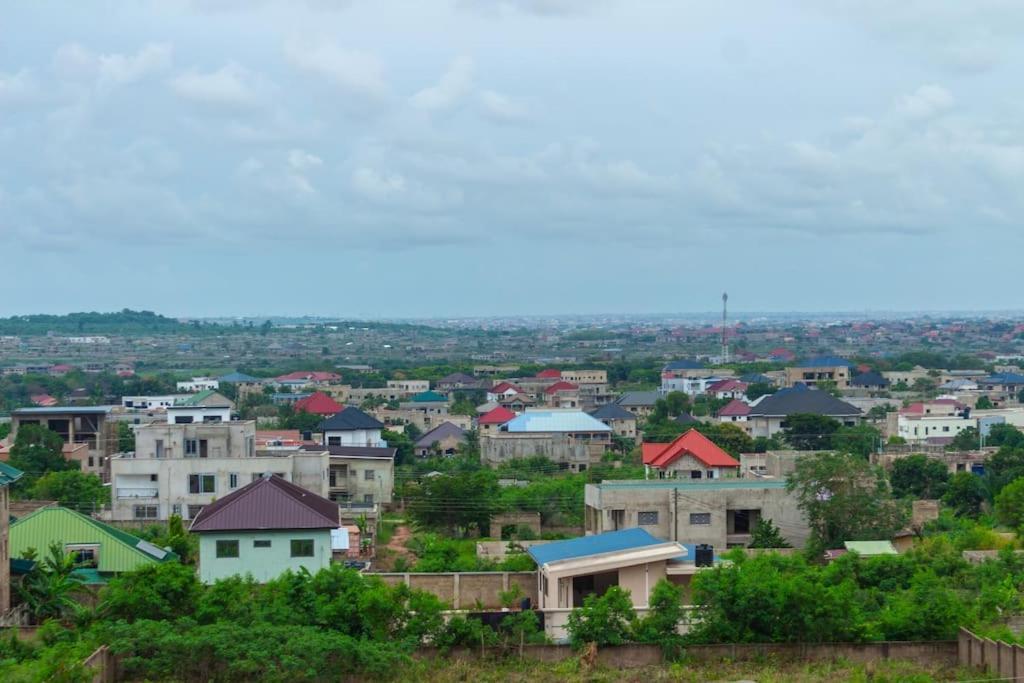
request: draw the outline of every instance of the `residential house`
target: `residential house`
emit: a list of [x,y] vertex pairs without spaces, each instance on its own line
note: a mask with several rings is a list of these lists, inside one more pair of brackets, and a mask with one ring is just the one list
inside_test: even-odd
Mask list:
[[476,390],[486,388],[481,382],[479,378],[463,373],[453,373],[439,380],[436,384],[438,390],[444,392],[449,392],[461,390]]
[[269,383],[301,389],[306,387],[327,385],[340,382],[342,378],[339,374],[333,372],[319,371],[296,371],[278,376],[269,381]]
[[42,556],[52,544],[57,544],[68,554],[75,554],[79,569],[91,569],[85,574],[89,583],[101,583],[118,574],[135,570],[146,566],[180,560],[175,553],[147,542],[123,530],[103,523],[91,517],[67,508],[53,505],[43,507],[12,523],[10,529],[10,541],[11,557],[24,557],[30,549]]
[[633,392],[626,392],[615,401],[616,404],[635,415],[640,421],[644,420],[652,414],[655,404],[662,395],[656,391],[635,391]]
[[500,406],[519,414],[520,414],[533,407],[535,402],[530,396],[521,393],[501,398],[498,402]]
[[[300,447],[301,455],[307,457],[327,457],[319,465],[327,481],[306,481],[293,476],[291,480],[342,505],[344,513],[354,518],[360,512],[369,512],[378,504],[387,504],[393,501],[394,473],[394,462],[397,449],[392,447],[378,447],[304,444]],[[312,474],[312,465],[305,467]]]
[[501,427],[516,417],[514,412],[501,406],[498,406],[479,417],[477,421],[477,425],[481,435],[488,434],[499,431]]
[[450,407],[447,397],[440,393],[428,390],[412,396],[410,400],[402,403],[399,409],[413,413],[409,417],[419,428],[425,431],[430,430],[447,419]]
[[88,452],[85,461],[93,463],[92,467],[106,473],[108,460],[118,450],[117,424],[110,416],[111,408],[106,406],[66,406],[64,407],[43,407],[19,409],[12,412],[10,440],[12,444],[16,440],[18,428],[25,425],[39,425],[45,427],[58,434],[66,446],[73,447],[83,443],[87,446]]
[[170,394],[166,395],[147,395],[121,396],[121,407],[127,410],[147,412],[155,410],[165,409],[176,404],[176,402],[190,396],[190,394]]
[[751,410],[747,417],[749,432],[753,437],[771,437],[786,428],[786,417],[796,414],[811,414],[832,417],[847,426],[855,426],[862,418],[862,411],[854,406],[833,396],[826,391],[809,388],[801,383],[762,397],[751,405]]
[[637,440],[637,417],[618,404],[606,404],[588,413],[593,417],[609,427],[615,435],[633,441]]
[[978,428],[979,424],[977,416],[972,416],[971,411],[966,405],[954,399],[939,398],[911,404],[901,409],[894,415],[896,422],[894,434],[902,438],[909,443],[922,444],[947,445],[962,431],[969,428]]
[[316,391],[295,402],[294,409],[297,412],[305,412],[314,415],[320,415],[326,417],[334,415],[345,409],[345,407],[326,394],[321,391]]
[[421,436],[414,444],[414,453],[418,456],[424,457],[435,454],[450,456],[456,454],[459,447],[466,443],[466,431],[451,422],[444,422]]
[[208,377],[194,377],[189,380],[178,381],[176,384],[176,390],[184,392],[196,392],[219,389],[219,382],[217,379]]
[[23,476],[23,472],[4,462],[0,462],[0,617],[9,611],[11,606],[10,595],[11,582],[10,573],[10,559],[15,556],[11,553],[9,536],[10,516],[10,486]]
[[587,535],[622,529],[641,527],[659,538],[711,545],[717,550],[750,544],[751,533],[759,518],[771,519],[789,543],[795,547],[802,547],[809,536],[810,530],[794,493],[787,490],[785,481],[738,478],[709,479],[668,479],[648,481],[609,480],[585,486],[585,526]]
[[526,458],[538,455],[546,457],[566,469],[582,472],[591,464],[599,461],[601,457],[612,445],[611,428],[582,411],[574,410],[530,410],[505,423],[496,431],[480,434],[482,461],[492,466],[514,459]]
[[739,476],[740,462],[735,459],[695,429],[691,429],[669,443],[642,443],[642,460],[646,470],[651,471],[659,478],[713,479],[726,478],[734,478]]
[[208,389],[191,394],[188,394],[178,398],[173,405],[168,407],[174,409],[192,407],[200,407],[227,408],[234,411],[235,405],[231,400],[214,390]]
[[386,448],[387,444],[382,438],[381,433],[384,427],[381,422],[355,407],[348,407],[338,413],[326,419],[321,425],[320,429],[324,437],[324,446],[363,446],[377,448]]
[[839,389],[845,389],[849,387],[851,376],[851,364],[848,360],[833,356],[819,356],[810,358],[798,363],[794,367],[786,367],[786,375],[785,386],[791,387],[797,384],[802,384],[812,387],[824,382],[831,382]]
[[780,347],[770,350],[766,357],[770,362],[785,363],[792,362],[796,357],[795,353],[785,348]]
[[562,380],[578,385],[583,384],[602,384],[606,385],[608,381],[606,370],[588,369],[580,370],[564,370],[559,373],[558,377]]
[[315,573],[329,565],[332,558],[331,531],[341,527],[338,505],[282,478],[268,473],[205,507],[191,523],[190,531],[199,535],[199,577],[206,584],[235,575],[252,575],[257,582],[266,582],[289,570]]
[[56,406],[59,402],[57,399],[50,395],[45,393],[35,394],[30,396],[30,400],[35,406],[47,407]]
[[693,360],[685,359],[670,362],[663,366],[662,373],[662,378],[676,378],[699,377],[707,376],[709,372],[703,363]]
[[547,405],[553,408],[578,408],[580,404],[580,387],[570,382],[559,380],[544,390],[545,401]]
[[1001,397],[1010,398],[1016,398],[1024,388],[1024,375],[1016,373],[998,373],[986,377],[978,382],[980,389],[984,391],[993,392],[997,394]]
[[426,392],[430,389],[428,380],[388,380],[386,383],[387,388],[397,392],[402,398]]
[[850,382],[850,388],[872,391],[887,391],[890,385],[890,381],[876,371],[869,371],[855,376]]
[[710,387],[722,381],[725,378],[715,375],[697,377],[693,376],[677,377],[663,377],[661,385],[661,393],[665,394],[673,392],[682,392],[691,396],[695,396],[707,393]]
[[501,382],[496,385],[488,389],[486,399],[490,401],[500,402],[504,399],[524,393],[518,386],[508,382]]
[[704,391],[707,395],[719,400],[726,399],[746,399],[747,383],[741,381],[736,379],[726,378],[712,384]]
[[723,423],[733,424],[749,432],[748,418],[751,412],[751,407],[745,401],[738,399],[734,399],[719,410],[717,414],[718,422]]

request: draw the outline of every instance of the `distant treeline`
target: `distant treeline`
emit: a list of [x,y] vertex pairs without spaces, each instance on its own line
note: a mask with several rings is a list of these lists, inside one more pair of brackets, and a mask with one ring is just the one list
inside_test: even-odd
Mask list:
[[195,326],[149,311],[136,311],[125,309],[119,312],[104,313],[98,312],[79,312],[61,315],[34,314],[0,319],[0,334],[25,336],[44,335],[51,332],[59,334],[76,335],[92,335],[146,333],[176,333],[194,330]]

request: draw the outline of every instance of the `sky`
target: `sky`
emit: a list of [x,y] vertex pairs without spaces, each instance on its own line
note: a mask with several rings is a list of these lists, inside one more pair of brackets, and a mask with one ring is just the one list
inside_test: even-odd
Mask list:
[[1024,41],[1024,4],[1016,0],[776,0],[754,3],[660,0],[38,0],[3,3],[0,18],[0,315],[142,308],[177,316],[290,315],[409,317],[714,311],[727,289],[732,309],[746,311],[977,310],[1022,308],[1018,295],[1024,231]]

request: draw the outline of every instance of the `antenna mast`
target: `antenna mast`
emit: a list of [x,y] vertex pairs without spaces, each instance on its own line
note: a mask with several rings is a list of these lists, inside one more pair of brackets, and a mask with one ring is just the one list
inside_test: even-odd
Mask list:
[[729,363],[729,349],[727,337],[727,310],[728,294],[723,291],[722,298],[722,318],[721,341],[721,354],[723,363]]

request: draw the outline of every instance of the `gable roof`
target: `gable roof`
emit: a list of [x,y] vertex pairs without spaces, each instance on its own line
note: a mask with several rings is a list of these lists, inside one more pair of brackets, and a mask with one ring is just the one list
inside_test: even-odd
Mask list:
[[465,439],[465,430],[450,422],[444,422],[421,436],[414,444],[416,448],[429,448],[436,442],[453,437],[460,440]]
[[230,401],[215,390],[211,389],[207,389],[193,394],[190,394],[179,400],[175,400],[174,407],[201,407],[204,401],[217,397],[223,399],[223,407],[230,407]]
[[20,470],[12,466],[5,462],[0,461],[0,486],[6,486],[16,481],[22,477],[24,473]]
[[780,390],[773,394],[764,396],[751,410],[750,416],[785,416],[793,414],[813,414],[831,416],[858,416],[863,413],[860,409],[833,396],[826,391],[811,389],[801,383],[792,387]]
[[297,371],[278,376],[273,379],[279,382],[291,382],[302,381],[321,382],[332,381],[341,379],[341,375],[336,373],[321,371]]
[[159,563],[179,560],[175,553],[158,547],[131,534],[64,507],[48,506],[39,509],[11,524],[9,538],[11,557],[19,557],[31,547],[43,554],[51,543],[72,544],[100,544],[98,568],[100,572],[126,572],[151,563]]
[[854,386],[889,386],[890,382],[879,373],[874,371],[869,371],[858,375],[850,380],[850,384]]
[[634,391],[632,392],[626,392],[619,397],[616,401],[617,405],[634,406],[653,406],[661,396],[658,391]]
[[690,414],[684,412],[672,419],[675,423],[686,425],[687,424],[694,424],[700,422]]
[[682,359],[680,360],[670,361],[663,367],[663,371],[683,370],[702,369],[706,366],[702,363],[688,359]]
[[746,403],[739,399],[734,399],[718,411],[718,417],[745,416],[750,414],[751,410],[750,406]]
[[255,481],[202,508],[189,527],[192,532],[239,531],[249,530],[330,529],[340,527],[338,504],[291,483],[278,476],[265,474]]
[[326,419],[320,425],[320,432],[337,431],[375,430],[384,428],[384,424],[356,407],[346,407],[341,411]]
[[578,385],[565,381],[557,381],[544,390],[546,394],[554,394],[563,391],[576,391],[579,389]]
[[250,383],[259,381],[259,378],[243,373],[236,371],[222,376],[218,378],[218,382],[231,383]]
[[515,385],[506,381],[504,381],[488,389],[488,393],[495,394],[507,393],[510,389],[516,393],[522,393],[521,389]]
[[596,555],[640,548],[667,543],[641,528],[631,528],[532,546],[526,550],[538,565]]
[[498,406],[478,418],[478,424],[504,424],[515,418],[516,414],[510,410],[501,406]]
[[479,379],[469,374],[458,372],[447,375],[436,382],[438,385],[445,384],[455,384],[459,383],[466,384],[473,384],[478,383]]
[[771,378],[763,374],[757,373],[747,373],[749,374],[739,375],[739,380],[748,384],[772,384],[773,382]]
[[334,415],[345,410],[345,407],[323,392],[317,391],[301,399],[294,404],[294,410],[297,412],[301,411],[313,414],[325,415],[326,416]]
[[541,379],[561,379],[561,371],[557,369],[549,368],[541,371],[536,374],[536,378]]
[[843,358],[835,356],[829,356],[819,356],[806,359],[797,363],[796,367],[808,368],[821,367],[852,367],[851,362]]
[[603,420],[635,420],[636,418],[633,414],[616,404],[612,403],[601,406],[589,414],[596,419]]
[[1009,385],[1024,384],[1024,375],[1016,373],[1009,372],[1005,373],[997,373],[987,377],[983,380],[985,383],[1002,384]]
[[736,379],[727,378],[720,380],[709,385],[706,390],[706,393],[713,393],[727,391],[745,391],[747,387],[747,384]]
[[538,410],[525,412],[506,423],[502,430],[510,432],[530,432],[535,433],[558,432],[609,432],[611,428],[588,414],[577,410],[553,410],[549,411]]
[[691,429],[668,444],[642,444],[642,462],[646,465],[663,468],[680,458],[689,455],[694,457],[709,467],[739,467],[740,463],[705,436],[695,429]]
[[411,402],[447,402],[447,397],[442,394],[435,391],[428,390],[417,394],[411,397]]

